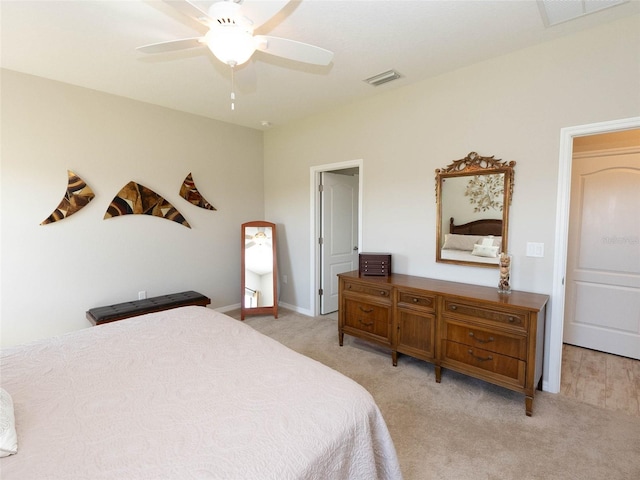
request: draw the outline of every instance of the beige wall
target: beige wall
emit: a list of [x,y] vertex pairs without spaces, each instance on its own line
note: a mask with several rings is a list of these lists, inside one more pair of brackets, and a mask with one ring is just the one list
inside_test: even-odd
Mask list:
[[[381,86],[379,96],[266,132],[263,144],[261,132],[13,72],[2,71],[2,251],[2,344],[11,344],[88,326],[83,313],[92,306],[135,299],[140,289],[154,295],[194,288],[212,297],[214,307],[227,307],[239,303],[239,224],[261,218],[278,223],[280,273],[288,277],[287,285],[281,283],[281,302],[304,311],[310,311],[310,167],[358,159],[363,159],[363,249],[392,251],[396,272],[494,285],[497,277],[495,270],[435,264],[434,170],[473,151],[505,160],[517,160],[510,232],[510,250],[514,257],[513,288],[547,293],[551,292],[560,128],[640,115],[640,17],[636,16],[388,92]],[[194,228],[190,230],[164,219],[131,216],[102,221],[108,202],[129,179],[148,185],[177,206]],[[67,168],[81,175],[97,193],[93,202],[81,212],[55,225],[39,226],[59,202],[65,190]],[[177,194],[183,177],[191,171],[204,196],[219,209],[212,213],[186,204]],[[545,257],[541,259],[524,256],[527,241],[545,243]]]
[[[514,257],[513,288],[551,294],[552,284],[560,128],[631,117],[640,115],[640,17],[635,16],[414,84],[383,93],[372,98],[265,133],[265,212],[268,219],[286,226],[286,256],[281,257],[280,274],[289,276],[288,284],[282,285],[281,300],[311,311],[310,298],[310,167],[357,159],[363,159],[364,194],[362,251],[391,251],[395,272],[496,286],[496,270],[435,263],[435,230],[436,212],[433,171],[472,152],[517,162],[508,247]],[[526,242],[544,242],[545,258],[526,257]]]
[[[261,132],[19,73],[2,70],[2,180],[2,274],[1,305],[2,345],[9,345],[89,326],[84,312],[92,307],[137,299],[138,292],[144,290],[151,296],[194,289],[212,298],[213,308],[240,304],[240,223],[263,218],[263,136]],[[139,182],[166,198],[185,216],[192,229],[156,217],[134,215],[102,220],[108,204],[128,181]],[[55,209],[66,191],[68,168],[82,177],[96,193],[94,200],[82,210],[62,221],[43,226],[38,225]],[[178,195],[183,180],[190,171],[203,196],[219,210],[214,212],[194,207]]]

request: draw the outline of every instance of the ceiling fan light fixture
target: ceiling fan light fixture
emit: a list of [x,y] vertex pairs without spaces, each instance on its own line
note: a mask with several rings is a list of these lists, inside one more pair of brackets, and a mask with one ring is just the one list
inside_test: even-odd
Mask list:
[[253,239],[255,243],[259,246],[263,245],[267,242],[268,238],[264,231],[259,231],[254,235]]
[[251,32],[240,26],[235,25],[218,28],[212,28],[205,36],[205,43],[214,55],[214,56],[224,63],[232,66],[241,65],[247,62],[256,50],[256,42]]

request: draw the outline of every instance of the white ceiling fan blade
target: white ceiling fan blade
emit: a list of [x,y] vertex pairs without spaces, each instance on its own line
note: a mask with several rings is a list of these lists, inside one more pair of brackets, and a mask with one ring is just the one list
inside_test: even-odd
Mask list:
[[242,14],[252,21],[252,28],[256,29],[268,21],[273,17],[289,3],[289,0],[244,0],[241,2],[241,8]]
[[163,1],[182,13],[192,18],[205,25],[209,26],[211,19],[208,14],[208,13],[202,10],[198,7],[190,2],[186,0],[163,0]]
[[256,35],[255,38],[257,42],[257,50],[277,56],[301,62],[319,65],[327,65],[333,60],[333,52],[316,46],[288,39],[263,35]]
[[204,46],[204,37],[197,37],[195,38],[189,38],[162,42],[141,46],[135,49],[141,52],[151,54],[168,52]]

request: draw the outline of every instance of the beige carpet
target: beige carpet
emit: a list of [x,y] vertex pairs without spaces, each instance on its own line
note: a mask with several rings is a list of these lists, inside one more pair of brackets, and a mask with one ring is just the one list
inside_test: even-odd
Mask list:
[[[523,395],[443,369],[442,384],[435,383],[433,366],[401,354],[397,367],[393,367],[389,353],[385,350],[346,335],[344,347],[338,345],[337,320],[325,316],[312,318],[281,309],[278,319],[268,316],[247,316],[246,323],[291,348],[339,371],[363,385],[374,397],[386,421],[394,441],[405,480],[441,479],[460,480],[592,479],[625,480],[640,480],[640,418],[602,409],[567,398],[545,392],[536,392],[533,417],[525,417]],[[239,318],[239,312],[229,312],[232,317]]]

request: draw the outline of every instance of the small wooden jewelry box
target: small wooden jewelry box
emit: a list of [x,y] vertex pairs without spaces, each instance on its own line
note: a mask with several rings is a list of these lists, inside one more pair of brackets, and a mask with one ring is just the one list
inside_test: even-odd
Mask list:
[[359,274],[363,276],[388,276],[391,272],[391,254],[387,253],[359,253]]

